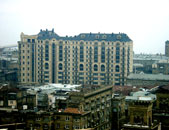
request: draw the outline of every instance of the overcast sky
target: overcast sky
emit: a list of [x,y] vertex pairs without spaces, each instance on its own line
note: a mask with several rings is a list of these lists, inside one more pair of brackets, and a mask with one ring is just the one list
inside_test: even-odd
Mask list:
[[58,35],[63,36],[72,36],[77,35],[80,33],[98,33],[96,32],[105,33],[118,33],[120,32],[125,33],[133,40],[134,52],[137,53],[164,53],[165,41],[169,39],[169,0],[0,0],[0,46],[15,44],[20,40],[20,33],[22,32],[26,34],[31,35],[39,33],[40,29],[47,29],[51,30],[53,28]]

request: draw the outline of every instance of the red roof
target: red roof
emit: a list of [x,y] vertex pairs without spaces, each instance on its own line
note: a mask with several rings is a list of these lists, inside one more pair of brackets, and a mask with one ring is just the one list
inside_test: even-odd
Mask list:
[[78,108],[67,108],[63,111],[67,113],[78,114],[83,114],[83,112],[78,110]]

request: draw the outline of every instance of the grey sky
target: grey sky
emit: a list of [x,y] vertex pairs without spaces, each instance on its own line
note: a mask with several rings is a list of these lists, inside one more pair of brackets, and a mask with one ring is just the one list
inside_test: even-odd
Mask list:
[[26,34],[31,35],[39,33],[40,29],[50,29],[54,28],[56,33],[61,36],[66,36],[64,35],[72,36],[77,35],[80,33],[87,33],[91,32],[95,33],[99,32],[104,33],[116,33],[120,32],[125,33],[133,40],[135,53],[164,53],[165,41],[169,39],[169,0],[0,0],[0,46],[3,46],[13,44],[17,44],[17,41],[20,40],[20,33],[23,32]]

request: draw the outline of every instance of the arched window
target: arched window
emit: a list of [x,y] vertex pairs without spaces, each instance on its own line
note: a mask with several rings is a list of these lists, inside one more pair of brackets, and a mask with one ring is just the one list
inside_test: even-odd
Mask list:
[[95,64],[94,67],[94,71],[98,71],[98,65]]
[[105,43],[103,41],[101,45],[104,46],[105,46]]
[[80,64],[79,69],[80,67],[80,71],[83,71],[83,64]]
[[101,65],[101,71],[105,71],[105,65]]
[[49,64],[47,63],[45,63],[45,69],[49,69]]
[[120,71],[119,65],[116,65],[115,69],[117,73],[118,72]]
[[120,43],[116,43],[116,46],[120,46]]
[[62,65],[63,64],[59,63],[59,70],[62,70]]

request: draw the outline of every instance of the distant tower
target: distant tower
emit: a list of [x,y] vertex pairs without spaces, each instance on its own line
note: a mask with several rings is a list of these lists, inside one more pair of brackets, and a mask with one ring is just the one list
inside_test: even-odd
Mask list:
[[169,57],[169,42],[168,39],[165,43],[165,56]]

